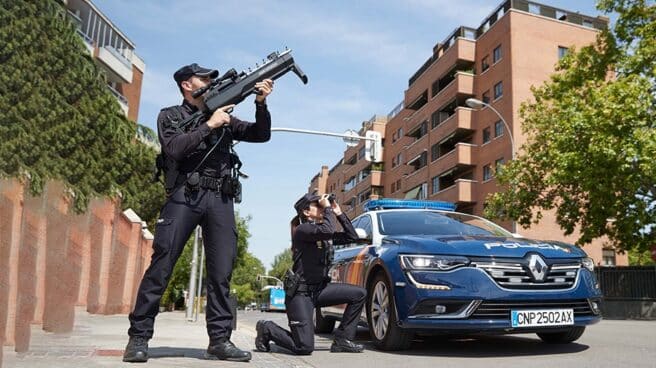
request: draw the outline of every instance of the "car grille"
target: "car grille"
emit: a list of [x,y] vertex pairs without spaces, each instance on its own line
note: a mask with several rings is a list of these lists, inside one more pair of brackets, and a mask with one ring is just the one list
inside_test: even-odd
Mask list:
[[581,266],[580,263],[573,263],[553,264],[549,266],[547,274],[543,281],[536,281],[532,275],[526,263],[514,262],[503,262],[475,261],[471,264],[485,271],[500,286],[507,289],[528,290],[547,290],[570,289],[574,284],[579,270]]
[[510,319],[510,310],[551,309],[573,309],[575,317],[590,316],[594,315],[587,300],[563,300],[541,301],[483,301],[475,311],[471,314],[470,319]]

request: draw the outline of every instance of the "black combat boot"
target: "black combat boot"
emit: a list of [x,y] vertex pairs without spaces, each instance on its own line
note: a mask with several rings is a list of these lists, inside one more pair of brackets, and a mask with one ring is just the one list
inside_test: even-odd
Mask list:
[[342,338],[335,338],[331,346],[330,351],[333,352],[340,352],[359,353],[363,351],[364,347],[362,344],[357,344],[350,340]]
[[213,341],[211,340],[207,350],[207,353],[214,356],[220,360],[224,360],[240,362],[247,362],[251,360],[251,353],[247,351],[244,351],[238,348],[228,339],[220,340]]
[[257,335],[255,339],[255,346],[257,350],[262,352],[266,352],[270,351],[270,344],[269,346],[270,336],[265,326],[266,320],[259,320],[256,324],[256,329]]
[[148,358],[148,338],[143,337],[139,336],[131,336],[125,350],[123,357],[123,362],[147,362]]

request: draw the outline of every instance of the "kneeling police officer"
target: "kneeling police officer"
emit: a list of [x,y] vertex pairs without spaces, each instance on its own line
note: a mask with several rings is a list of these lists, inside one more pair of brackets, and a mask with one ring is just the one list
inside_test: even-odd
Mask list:
[[[256,348],[260,351],[269,351],[271,340],[277,345],[285,348],[296,354],[303,355],[311,354],[314,349],[314,335],[313,314],[315,308],[346,303],[347,305],[331,346],[331,352],[361,352],[364,346],[353,342],[360,315],[365,302],[366,292],[364,288],[349,284],[331,284],[328,275],[328,270],[332,261],[332,244],[345,244],[357,241],[358,237],[348,217],[342,213],[340,206],[326,194],[322,196],[306,194],[293,205],[298,214],[291,223],[292,238],[293,274],[286,276],[285,285],[286,296],[285,300],[290,332],[270,321],[261,320],[256,323],[257,336],[255,340]],[[335,217],[343,228],[345,232],[335,232]]]

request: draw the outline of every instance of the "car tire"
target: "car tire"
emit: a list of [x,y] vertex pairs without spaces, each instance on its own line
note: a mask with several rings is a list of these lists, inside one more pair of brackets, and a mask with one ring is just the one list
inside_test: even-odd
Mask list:
[[570,343],[580,338],[583,334],[585,330],[585,327],[579,326],[575,326],[566,331],[558,332],[549,332],[537,333],[538,337],[547,343],[556,344],[561,344]]
[[336,319],[331,317],[324,317],[321,312],[321,308],[315,308],[314,319],[314,329],[315,333],[330,333],[334,330]]
[[390,283],[383,273],[377,273],[374,277],[368,289],[366,308],[367,308],[367,320],[372,341],[374,345],[377,349],[389,351],[408,349],[412,343],[414,334],[399,328],[397,318],[396,309],[391,291]]

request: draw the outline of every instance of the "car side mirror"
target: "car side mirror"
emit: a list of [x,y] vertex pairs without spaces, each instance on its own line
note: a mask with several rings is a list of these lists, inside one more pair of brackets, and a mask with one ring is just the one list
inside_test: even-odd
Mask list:
[[360,228],[355,228],[355,231],[358,236],[359,240],[367,240],[370,238],[366,231],[364,229]]
[[524,236],[520,235],[522,234],[516,233],[512,233],[512,236],[515,238],[524,238]]

